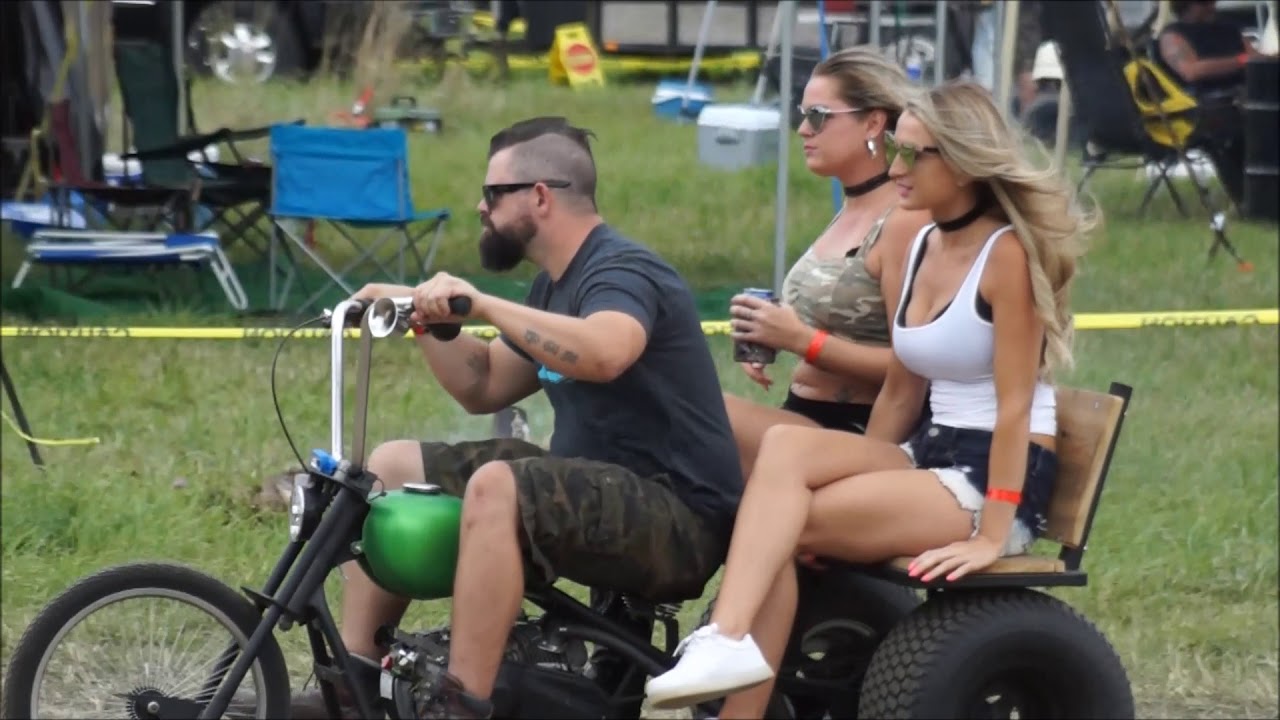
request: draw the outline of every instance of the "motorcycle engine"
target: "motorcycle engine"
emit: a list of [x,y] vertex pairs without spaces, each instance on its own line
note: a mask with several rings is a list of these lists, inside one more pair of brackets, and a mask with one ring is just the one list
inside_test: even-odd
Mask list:
[[[588,653],[585,642],[547,631],[539,620],[521,616],[509,638],[492,697],[495,718],[598,718],[609,715],[609,697],[586,672]],[[451,631],[446,627],[419,633],[393,632],[389,656],[384,663],[381,693],[394,706],[396,718],[420,720],[422,708],[430,701],[447,666]]]

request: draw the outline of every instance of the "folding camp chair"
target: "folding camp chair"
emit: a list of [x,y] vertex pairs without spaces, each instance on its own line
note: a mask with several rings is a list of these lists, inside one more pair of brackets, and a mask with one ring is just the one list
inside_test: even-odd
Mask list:
[[[1207,149],[1213,138],[1194,132],[1197,119],[1194,105],[1166,110],[1157,99],[1168,89],[1157,86],[1158,68],[1149,59],[1138,56],[1127,38],[1115,43],[1106,19],[1107,3],[1097,1],[1077,3],[1051,2],[1042,4],[1042,19],[1048,38],[1057,44],[1065,82],[1071,89],[1072,101],[1085,129],[1084,174],[1080,182],[1081,188],[1097,169],[1154,168],[1140,208],[1142,214],[1161,185],[1167,188],[1183,216],[1187,213],[1168,174],[1176,165],[1185,168],[1202,203],[1211,215],[1210,228],[1214,235],[1210,258],[1221,245],[1235,258],[1243,270],[1249,265],[1239,256],[1225,235],[1226,213],[1216,204],[1195,170],[1187,151]],[[1135,165],[1112,159],[1114,155],[1140,158]],[[1144,115],[1142,108],[1155,102],[1154,110]]]
[[[247,160],[235,143],[267,137],[268,127],[234,130],[223,128],[210,133],[179,137],[177,115],[179,108],[179,80],[173,68],[172,55],[166,44],[146,39],[116,39],[114,49],[117,76],[137,151],[120,156],[127,163],[134,159],[141,165],[143,186],[157,188],[186,188],[192,201],[212,211],[212,216],[206,221],[187,225],[184,229],[201,230],[220,220],[228,226],[222,235],[226,242],[244,241],[261,254],[262,250],[250,240],[258,222],[265,219],[270,192],[270,168]],[[206,155],[198,162],[189,161],[188,155],[214,145],[227,147],[237,163],[212,162]],[[194,127],[194,116],[189,101],[183,111],[187,114],[189,126]]]
[[193,211],[190,191],[184,187],[149,187],[126,178],[123,182],[110,182],[92,177],[89,170],[81,165],[79,148],[72,128],[70,100],[64,99],[50,104],[48,136],[38,128],[31,134],[31,152],[33,156],[47,158],[47,178],[38,161],[32,165],[34,186],[48,191],[50,207],[50,225],[68,228],[70,219],[82,212],[89,225],[114,230],[126,230],[133,221],[142,219],[142,229],[151,230],[181,226]]
[[[401,128],[353,129],[276,125],[270,129],[271,156],[274,169],[270,212],[283,236],[325,272],[334,285],[347,294],[354,292],[347,279],[356,268],[371,263],[390,279],[405,283],[404,252],[412,254],[415,273],[424,273],[431,265],[450,212],[447,208],[415,209],[410,191],[407,133]],[[321,221],[336,229],[358,252],[355,258],[336,271],[295,231],[296,221]],[[392,273],[380,262],[376,251],[398,236],[398,272]],[[383,229],[383,233],[373,242],[363,246],[347,232],[347,228]],[[330,289],[327,284],[304,302],[298,312],[320,299]],[[418,243],[429,234],[433,234],[425,260],[418,249]],[[281,307],[289,282],[274,303]],[[294,267],[289,268],[289,280],[293,277]],[[410,229],[421,222],[421,229]]]
[[35,232],[32,241],[26,244],[26,257],[12,281],[12,287],[18,289],[22,284],[35,264],[103,266],[109,264],[138,266],[187,265],[207,267],[214,275],[233,308],[242,312],[248,308],[247,296],[221,246],[217,235],[211,232],[192,234],[172,234],[140,232],[111,232],[46,228]]

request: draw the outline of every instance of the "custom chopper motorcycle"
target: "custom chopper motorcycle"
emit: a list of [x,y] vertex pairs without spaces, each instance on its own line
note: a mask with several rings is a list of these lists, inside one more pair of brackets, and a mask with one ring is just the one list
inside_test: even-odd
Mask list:
[[[364,682],[348,682],[373,669],[345,649],[325,595],[324,581],[337,566],[353,559],[385,590],[420,601],[451,596],[462,501],[426,483],[388,491],[364,466],[372,341],[405,334],[412,298],[385,298],[371,302],[345,300],[307,324],[325,322],[331,329],[331,441],[329,451],[314,450],[306,472],[295,475],[288,517],[288,542],[261,589],[235,589],[207,574],[172,562],[131,562],[103,570],[73,583],[41,610],[13,650],[4,687],[5,718],[114,717],[163,719],[224,717],[287,718],[290,713],[290,676],[276,634],[301,626],[308,638],[314,674],[333,717],[340,717],[334,687],[345,683],[360,717],[417,718],[447,664],[449,628],[383,628],[391,652],[382,659],[377,694]],[[1055,623],[1074,639],[1065,668],[1089,667],[1083,687],[1045,688],[1040,672],[1005,673],[1015,681],[1002,691],[980,683],[957,693],[952,686],[913,682],[923,673],[944,679],[951,674],[918,642],[920,629],[934,627],[943,609],[965,621],[964,608],[924,598],[904,582],[847,566],[802,570],[800,605],[767,716],[788,718],[1008,716],[1003,698],[1030,698],[1037,717],[1133,716],[1132,701],[1119,661],[1092,627],[1039,601],[1058,602],[1036,593],[1030,625],[1048,624],[1048,639],[1035,635],[1032,642],[1055,651]],[[556,586],[529,587],[524,597],[543,612],[520,617],[512,629],[492,700],[497,718],[639,718],[642,710],[644,680],[673,666],[679,605],[593,591],[594,601],[585,604]],[[353,436],[349,454],[344,454],[343,350],[348,328],[360,328]],[[212,627],[201,634],[147,605],[81,640],[76,631],[99,614],[142,603],[167,603]],[[128,663],[98,661],[108,645],[133,651]],[[429,327],[435,337],[449,341],[462,330],[458,324]],[[905,636],[885,653],[876,653],[894,628]],[[468,314],[470,300],[456,297],[449,304],[458,317]],[[694,708],[694,717],[714,716],[718,702]],[[960,626],[970,653],[987,652]],[[962,655],[948,659],[957,673],[973,660]],[[603,653],[614,660],[608,674],[594,661]],[[880,678],[870,690],[863,684],[873,664]],[[664,629],[664,643],[652,643],[654,626]],[[1036,670],[1040,662],[1014,668]]]

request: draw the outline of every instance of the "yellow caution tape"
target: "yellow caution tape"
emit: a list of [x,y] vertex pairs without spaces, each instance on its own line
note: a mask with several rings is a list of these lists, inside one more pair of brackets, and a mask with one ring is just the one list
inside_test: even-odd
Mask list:
[[22,431],[18,423],[5,412],[0,411],[0,416],[13,430],[18,436],[24,440],[37,445],[50,446],[87,445],[98,444],[102,441],[97,437],[62,439],[47,439],[34,437]]
[[[242,340],[282,338],[291,331],[287,328],[273,327],[123,327],[89,326],[62,327],[52,326],[2,326],[0,330],[0,337],[154,339]],[[1280,320],[1280,309],[1265,309],[1209,311],[1182,311],[1135,313],[1098,313],[1080,314],[1075,317],[1076,330],[1117,330],[1159,327],[1211,327],[1277,325]],[[729,333],[729,321],[704,321],[701,326],[705,335],[724,335]],[[295,331],[293,336],[307,338],[326,338],[330,336],[329,328],[310,328]],[[471,325],[464,328],[466,332],[482,337],[495,337],[497,329],[487,325]],[[354,338],[359,336],[359,329],[350,329],[344,335]]]

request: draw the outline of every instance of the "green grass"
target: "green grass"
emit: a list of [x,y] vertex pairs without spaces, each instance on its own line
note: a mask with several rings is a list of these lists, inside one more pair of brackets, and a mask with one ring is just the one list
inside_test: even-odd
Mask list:
[[[1132,384],[1136,392],[1085,562],[1090,586],[1056,592],[1097,622],[1129,667],[1142,717],[1277,717],[1277,616],[1277,329],[1257,327],[1080,332],[1071,384],[1103,390],[1111,379]],[[261,583],[286,539],[283,517],[250,505],[263,480],[294,463],[277,424],[267,382],[274,342],[5,339],[3,356],[38,436],[55,438],[100,436],[99,445],[43,448],[48,470],[35,471],[12,429],[3,429],[1,663],[40,606],[77,577],[109,564],[143,558],[166,558],[194,564],[235,585]],[[458,212],[439,262],[454,272],[476,275],[473,214],[487,139],[495,128],[521,116],[559,111],[598,131],[602,210],[612,222],[669,257],[699,289],[769,281],[775,188],[771,167],[731,175],[700,168],[694,160],[695,128],[652,120],[646,104],[651,86],[620,87],[587,94],[518,84],[505,90],[463,84],[422,99],[444,109],[448,135],[414,138],[416,193],[419,203],[451,205]],[[1132,218],[1143,188],[1121,172],[1100,175],[1093,186],[1109,211],[1106,235],[1094,244],[1077,287],[1076,309],[1087,312],[1274,307],[1278,290],[1276,229],[1232,221],[1230,236],[1257,269],[1240,275],[1225,257],[1204,262],[1210,239],[1205,218],[1179,219],[1164,196],[1145,222]],[[467,416],[447,402],[408,343],[379,346],[369,437],[474,438],[488,432],[488,418]],[[263,88],[259,94],[201,85],[195,99],[204,127],[250,125],[301,115],[316,123],[355,96],[349,89],[325,85]],[[283,413],[301,450],[327,445],[327,350],[323,340],[295,340],[282,353],[278,380]],[[788,215],[788,259],[793,259],[831,216],[829,186],[806,174],[795,152]],[[732,364],[727,340],[712,338],[725,389],[777,404],[784,389],[767,394],[747,382]],[[410,622],[421,624],[441,619],[448,603],[427,603],[411,609]],[[550,426],[549,407],[540,396],[527,404],[536,431],[544,436]],[[285,635],[297,682],[305,677],[300,634]],[[699,607],[684,614],[685,630]],[[330,578],[333,599],[341,585]]]

